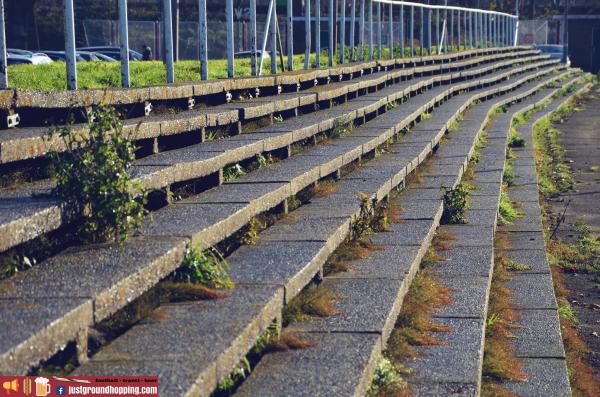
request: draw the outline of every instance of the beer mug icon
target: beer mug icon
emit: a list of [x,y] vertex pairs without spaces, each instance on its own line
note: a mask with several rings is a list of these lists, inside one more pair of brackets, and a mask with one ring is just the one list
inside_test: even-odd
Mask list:
[[49,395],[51,389],[48,378],[41,377],[37,377],[34,382],[35,382],[36,386],[35,388],[37,397],[44,397]]

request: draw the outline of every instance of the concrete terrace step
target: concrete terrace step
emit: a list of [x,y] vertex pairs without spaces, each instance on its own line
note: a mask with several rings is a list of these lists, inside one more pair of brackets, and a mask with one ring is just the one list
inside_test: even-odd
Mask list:
[[443,227],[457,238],[452,243],[453,249],[444,253],[446,260],[433,268],[443,286],[453,290],[453,303],[443,307],[434,314],[435,321],[451,328],[451,332],[438,334],[443,344],[419,348],[421,356],[405,363],[415,371],[410,378],[411,388],[417,395],[453,395],[460,389],[460,395],[471,396],[479,395],[483,357],[483,351],[488,298],[494,262],[494,238],[508,133],[513,117],[528,110],[555,94],[559,89],[545,88],[526,100],[510,107],[508,113],[498,115],[490,125],[486,145],[480,150],[481,160],[475,167],[473,183],[480,188],[473,192],[472,206],[466,213],[468,224]]
[[[241,396],[260,395],[270,396],[289,395],[317,396],[340,395],[364,395],[377,361],[385,346],[413,277],[439,223],[443,205],[439,191],[438,173],[432,172],[419,183],[412,183],[395,199],[402,209],[401,218],[404,222],[391,225],[391,232],[375,234],[372,238],[373,243],[383,246],[383,250],[373,252],[368,259],[352,261],[350,272],[336,274],[325,278],[323,284],[343,297],[335,309],[343,315],[292,324],[289,328],[304,338],[315,342],[316,346],[308,349],[269,354],[263,358],[235,395]],[[501,97],[471,107],[465,115],[466,119],[478,119],[478,123],[461,122],[459,130],[449,134],[450,139],[441,145],[429,163],[446,167],[455,166],[440,173],[446,177],[447,186],[453,186],[458,183],[475,146],[476,139],[495,107],[531,93],[529,89],[516,91],[507,98]],[[423,185],[429,185],[437,191],[437,199],[427,200],[425,206],[421,196]],[[358,339],[354,344],[348,346],[348,339]],[[446,367],[445,362],[438,362],[438,366]]]
[[[147,188],[164,188],[174,183],[206,176],[216,172],[221,173],[224,166],[255,156],[260,153],[288,146],[292,143],[331,129],[337,121],[350,122],[359,118],[364,118],[367,112],[376,112],[388,103],[416,93],[443,80],[445,76],[434,76],[421,78],[386,88],[359,101],[353,101],[335,108],[300,117],[280,124],[258,130],[252,134],[244,134],[229,139],[204,143],[157,154],[137,161],[132,175]],[[54,200],[42,197],[31,198],[31,191],[48,189],[48,183],[43,181],[16,188],[11,188],[0,191],[0,230],[3,236],[0,240],[0,252],[53,230],[65,224],[63,218],[69,211]],[[506,72],[498,71],[478,80],[471,80],[448,89],[448,95],[472,86],[484,86],[504,79],[511,75],[537,68],[557,64],[557,60],[546,60],[537,63],[529,64]],[[486,73],[495,67],[484,67],[481,73]],[[416,99],[412,98],[408,103]]]
[[194,97],[223,94],[227,92],[254,89],[271,89],[278,86],[291,86],[295,89],[298,84],[311,83],[318,79],[337,79],[341,76],[351,76],[382,67],[387,68],[403,68],[434,63],[452,62],[475,56],[506,52],[515,50],[520,51],[532,50],[529,46],[479,49],[457,53],[434,56],[405,58],[339,65],[331,68],[306,70],[256,77],[225,79],[125,89],[112,88],[108,89],[101,89],[79,90],[75,93],[63,91],[44,91],[25,89],[8,89],[0,91],[0,109],[5,110],[25,108],[50,109],[81,108],[102,104],[113,106],[142,104],[146,101],[183,100]]
[[[90,318],[97,322],[119,309],[176,268],[182,260],[184,246],[190,235],[197,241],[207,241],[210,236],[217,241],[232,233],[250,220],[251,216],[270,208],[290,195],[290,184],[280,183],[243,184],[233,184],[210,190],[191,200],[187,206],[182,202],[173,214],[174,205],[156,213],[157,218],[164,214],[164,222],[144,226],[145,237],[135,239],[121,247],[110,245],[72,249],[45,262],[26,272],[20,273],[0,284],[0,299],[14,303],[21,299],[74,296],[86,298],[81,302],[89,307],[89,300],[94,301],[94,312],[82,317],[77,321],[63,322],[65,311],[61,309],[44,309],[43,301],[34,311],[48,310],[50,314],[27,322],[31,333],[22,333],[18,322],[8,323],[6,327],[15,326],[14,331],[7,332],[14,338],[6,338],[2,363],[14,372],[22,372],[39,360],[47,357],[72,338],[72,334],[79,333],[91,324]],[[520,79],[473,95],[473,99],[521,85],[539,75],[548,74],[552,69],[531,73]],[[156,239],[148,235],[164,235],[163,231],[170,225],[182,225],[181,219],[185,219],[186,228],[169,234],[183,237],[160,238],[163,242],[170,241],[161,252],[154,252]],[[90,275],[90,280],[81,292],[64,288],[65,274]],[[6,306],[3,318],[24,318],[19,305]],[[150,257],[139,256],[125,260],[120,256],[137,250],[151,252]],[[77,261],[69,260],[69,255],[76,254],[81,250],[88,250],[89,254],[80,256]],[[34,290],[20,285],[38,285],[37,282],[49,287],[44,290]],[[228,191],[225,196],[214,193],[221,189],[232,189],[237,187],[243,191]],[[53,331],[56,326],[71,330],[60,335]],[[356,202],[346,203],[347,207],[356,208]],[[94,282],[103,271],[101,283]],[[106,262],[99,262],[95,257],[106,258]],[[71,310],[80,310],[80,306],[75,305]],[[38,346],[37,350],[31,349],[33,345]],[[399,119],[398,124],[406,121]],[[387,133],[388,127],[382,132]],[[71,277],[69,283],[74,283]],[[35,279],[36,283],[29,281]]]
[[[144,321],[110,344],[76,372],[82,374],[159,372],[168,376],[172,383],[164,385],[163,393],[202,395],[208,395],[216,385],[239,361],[274,318],[279,318],[283,304],[296,294],[318,273],[326,259],[348,234],[351,219],[359,212],[358,191],[364,191],[381,201],[419,162],[423,147],[431,149],[431,142],[438,142],[446,129],[444,125],[440,131],[428,131],[429,139],[420,147],[413,144],[405,145],[403,141],[390,146],[390,154],[384,154],[340,180],[337,191],[328,198],[317,198],[293,212],[290,216],[262,233],[257,245],[241,247],[228,258],[233,279],[239,287],[250,291],[267,289],[271,291],[266,298],[252,299],[252,292],[244,292],[244,298],[234,295],[217,302],[198,302],[183,305],[175,304],[162,306],[157,312],[161,318],[174,319],[166,322]],[[217,347],[203,341],[202,333],[215,334],[215,328],[202,328],[198,334],[180,335],[178,342],[180,348],[177,353],[165,357],[162,350],[165,346],[158,343],[147,343],[163,333],[181,326],[190,317],[205,319],[210,324],[219,323],[219,343]],[[225,315],[239,304],[244,304],[252,316],[245,323]],[[473,102],[501,89],[505,90],[514,83],[508,83],[476,94],[463,101]],[[461,111],[463,103],[454,102],[454,115],[449,116],[448,123]],[[179,367],[186,368],[186,377],[174,375]],[[166,358],[159,362],[151,358],[160,356]],[[213,323],[211,316],[221,319]],[[118,357],[127,358],[119,362]],[[150,357],[147,361],[139,357]]]
[[[518,176],[514,185],[508,188],[511,199],[524,201],[522,211],[524,216],[510,225],[499,227],[499,231],[506,234],[509,246],[505,253],[509,259],[528,265],[529,269],[516,272],[508,285],[516,294],[513,298],[519,316],[517,322],[520,327],[513,332],[519,337],[513,341],[516,356],[523,362],[527,381],[506,383],[506,387],[521,396],[565,396],[571,394],[560,328],[560,324],[550,270],[546,255],[541,218],[541,210],[538,200],[538,183],[520,183]],[[535,113],[526,124],[519,126],[518,130],[526,143],[525,147],[512,149],[516,156],[514,169],[517,176],[536,175],[536,170],[533,158],[533,129],[537,122],[551,114],[576,94],[588,88],[590,84],[580,83],[572,94],[565,98],[556,99],[546,108]]]
[[[154,115],[124,120],[124,132],[135,140],[163,138],[198,130],[198,141],[205,139],[204,133],[206,128],[236,125],[238,132],[242,132],[241,122],[290,111],[297,113],[299,109],[309,110],[319,104],[325,104],[336,97],[344,100],[349,96],[360,96],[379,87],[403,80],[447,72],[454,72],[456,77],[469,74],[463,70],[479,64],[519,58],[530,61],[548,59],[547,55],[539,55],[535,50],[521,51],[494,54],[466,59],[460,62],[408,68],[399,68],[388,71],[377,72],[354,78],[350,80],[332,83],[296,92],[256,98],[240,102],[235,102],[171,114]],[[42,157],[49,150],[64,150],[64,143],[59,138],[48,140],[49,127],[30,127],[5,131],[0,134],[0,164]],[[72,126],[74,130],[82,132],[87,130],[87,124],[77,124]]]

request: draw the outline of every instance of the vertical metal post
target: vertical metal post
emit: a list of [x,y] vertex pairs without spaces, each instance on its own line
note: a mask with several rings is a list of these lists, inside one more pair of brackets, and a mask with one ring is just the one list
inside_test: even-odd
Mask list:
[[316,67],[320,69],[321,63],[321,0],[315,0],[315,35]]
[[473,16],[474,16],[473,12],[470,12],[469,15],[469,47],[472,49],[474,47],[473,38]]
[[328,56],[328,63],[329,67],[333,67],[334,51],[334,14],[335,16],[334,0],[329,0],[328,19],[328,35],[329,41]]
[[373,38],[374,40],[373,33],[373,4],[372,0],[368,0],[368,4],[369,8],[368,11],[369,33],[369,40],[368,44],[369,48],[369,55],[368,60],[371,61],[373,60]]
[[129,54],[128,30],[127,7],[127,0],[119,0],[118,6],[119,18],[119,40],[121,63],[121,83],[123,88],[130,88]]
[[0,89],[4,89],[8,88],[8,71],[7,67],[6,42],[5,29],[4,6],[4,0],[0,0]]
[[453,51],[454,43],[454,31],[455,33],[454,24],[454,11],[452,10],[450,10],[450,28],[449,32],[450,46],[450,51]]
[[394,45],[393,24],[393,5],[391,2],[389,5],[389,14],[388,18],[389,18],[388,24],[389,32],[389,51],[390,59],[392,59],[395,57],[394,50]]
[[346,19],[346,11],[345,0],[341,0],[340,2],[341,6],[341,10],[340,33],[340,63],[343,64],[345,63],[345,41]]
[[233,0],[226,0],[226,5],[227,45],[228,76],[229,78],[233,78],[235,74],[234,65],[234,41],[233,18]]
[[439,43],[441,42],[440,37],[440,23],[439,25],[440,20],[440,16],[439,9],[436,9],[436,43],[438,43],[438,45],[436,49],[438,51],[436,51],[439,55]]
[[421,21],[420,26],[420,56],[423,56],[424,52],[424,8],[420,6],[420,17]]
[[355,44],[355,35],[356,13],[356,0],[351,0],[351,12],[350,35],[350,40],[349,44],[350,48],[350,62],[352,62],[356,60]]
[[305,0],[305,39],[306,45],[305,49],[304,70],[308,69],[310,64],[311,40],[311,34],[310,11],[310,0]]
[[[200,58],[201,80],[208,80],[208,61],[207,38],[207,23],[206,4],[206,0],[199,0],[199,50]],[[252,75],[256,77],[256,0],[251,0],[250,13],[250,29],[251,45],[253,53],[252,56]]]
[[272,7],[270,28],[271,38],[271,74],[277,74],[277,30],[278,28],[277,23],[276,4],[275,0],[273,0],[273,5]]
[[65,35],[65,54],[67,78],[67,88],[70,90],[76,90],[77,88],[76,53],[75,42],[74,12],[73,5],[73,0],[64,0]]
[[465,11],[463,13],[463,34],[464,38],[463,41],[464,49],[466,50],[468,47],[468,31],[469,33],[468,27],[468,23],[467,16],[468,18],[468,13],[469,12]]
[[404,21],[404,6],[405,5],[401,4],[400,9],[400,48],[401,53],[400,55],[402,59],[405,55],[405,42]]
[[[448,51],[449,36],[448,27],[448,11],[446,7],[444,10],[444,16],[442,34],[443,43],[445,52],[447,53]],[[447,5],[447,0],[445,0],[443,5]]]
[[382,45],[382,24],[381,17],[382,19],[381,7],[381,3],[377,2],[377,42],[378,52],[377,59],[381,59]]
[[365,23],[365,0],[361,0],[360,16],[359,25],[359,59],[361,62],[364,61],[364,45]]
[[432,55],[432,37],[431,26],[432,10],[428,8],[427,13],[427,37],[428,51],[428,55]]
[[414,6],[411,6],[410,17],[410,48],[411,46],[410,53],[411,57],[415,56],[414,55]]
[[[291,71],[293,70],[293,41],[294,43],[293,36],[293,0],[287,0],[287,38],[288,70]],[[256,5],[255,0],[250,0],[254,2],[254,6]]]
[[457,47],[457,51],[460,51],[461,41],[461,14],[460,10],[457,10],[457,18],[456,22],[457,28],[457,41],[456,39]]

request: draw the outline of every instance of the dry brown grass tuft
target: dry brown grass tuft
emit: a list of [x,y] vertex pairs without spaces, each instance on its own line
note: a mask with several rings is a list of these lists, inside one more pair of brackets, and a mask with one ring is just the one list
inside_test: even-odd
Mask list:
[[326,179],[328,180],[323,180],[318,182],[313,188],[313,194],[318,197],[328,197],[332,194],[335,193],[337,189],[337,185],[335,181],[330,179]]
[[486,331],[483,367],[484,390],[487,396],[492,396],[494,392],[509,392],[502,388],[501,382],[508,381],[522,381],[527,379],[523,370],[521,361],[515,356],[512,340],[514,336],[512,331],[518,328],[516,322],[518,315],[513,309],[515,305],[512,300],[513,292],[504,284],[512,277],[508,268],[511,262],[498,247],[495,252],[495,263],[489,299],[488,314],[486,322]]
[[340,299],[338,295],[328,288],[321,286],[309,286],[302,291],[287,304],[283,311],[283,325],[286,326],[292,323],[303,321],[313,318],[319,318],[330,317],[338,314],[333,308]]
[[303,338],[296,333],[292,331],[283,329],[279,336],[275,336],[270,339],[265,349],[265,352],[272,352],[281,351],[296,350],[308,348],[315,346],[315,342]]
[[449,328],[432,320],[432,314],[439,307],[452,303],[451,290],[438,283],[431,272],[426,269],[421,269],[415,277],[409,291],[404,300],[402,308],[388,342],[386,354],[393,360],[399,362],[417,356],[417,346],[426,345],[437,345],[442,343],[434,333],[452,331]]

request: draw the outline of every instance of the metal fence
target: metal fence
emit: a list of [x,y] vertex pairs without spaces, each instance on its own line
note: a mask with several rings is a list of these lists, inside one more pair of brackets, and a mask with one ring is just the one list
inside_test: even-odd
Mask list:
[[565,22],[561,20],[521,20],[518,38],[518,43],[526,45],[551,44],[563,44],[562,25]]
[[[198,0],[199,18],[198,22],[184,22],[180,24],[179,35],[186,44],[177,52],[185,58],[199,59],[201,80],[208,79],[208,57],[225,55],[227,59],[227,75],[235,78],[235,50],[248,49],[251,55],[251,72],[253,76],[260,76],[269,41],[271,57],[275,57],[279,49],[283,57],[282,36],[285,44],[288,65],[282,63],[279,69],[276,61],[271,62],[271,73],[275,74],[285,68],[293,70],[294,40],[294,22],[303,22],[305,36],[304,69],[311,67],[310,56],[314,51],[317,65],[321,65],[321,50],[327,50],[327,65],[332,66],[335,62],[364,61],[382,57],[386,47],[388,57],[422,54],[432,54],[464,49],[517,45],[519,26],[518,16],[500,12],[452,6],[430,5],[405,1],[387,0],[304,0],[304,16],[293,16],[293,0],[287,0],[286,14],[282,24],[278,22],[276,0],[270,0],[266,15],[257,16],[257,0],[248,0],[250,13],[248,22],[234,24],[233,0],[225,0],[226,24],[207,22],[206,0]],[[84,25],[86,41],[91,44],[98,37],[110,37],[118,42],[120,49],[122,87],[130,87],[129,49],[153,43],[157,55],[161,53],[166,67],[166,83],[175,83],[171,0],[161,0],[163,19],[161,23],[151,22],[127,21],[127,0],[118,0],[119,19],[116,27],[111,21],[87,21]],[[73,0],[64,0],[65,46],[68,90],[77,89],[75,30]],[[4,16],[4,0],[0,0],[0,89],[8,86]],[[224,35],[226,39],[225,52],[213,39]],[[326,21],[326,44],[322,44],[322,24],[315,21]],[[321,2],[328,1],[327,15],[321,15]],[[233,35],[244,28],[244,35]],[[350,15],[346,15],[347,3],[350,7]]]

